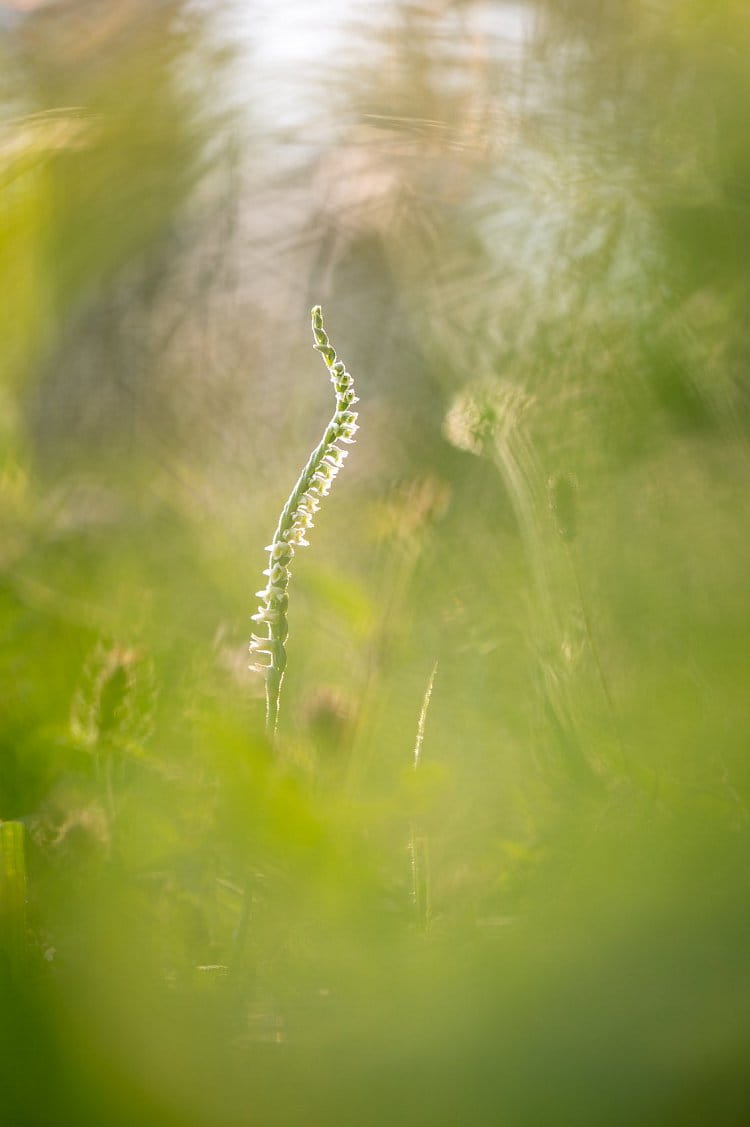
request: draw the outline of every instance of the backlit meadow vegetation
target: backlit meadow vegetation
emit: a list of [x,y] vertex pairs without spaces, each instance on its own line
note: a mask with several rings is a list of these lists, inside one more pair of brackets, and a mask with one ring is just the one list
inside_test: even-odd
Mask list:
[[[0,1123],[186,1127],[422,1124],[520,1127],[745,1124],[750,1114],[750,504],[750,10],[735,0],[530,0],[513,4],[283,5],[126,0],[0,5]],[[310,335],[309,309],[321,302],[329,332],[357,385],[360,432],[289,584],[287,662],[276,739],[266,733],[264,684],[248,650],[270,534],[331,412],[330,387]]]

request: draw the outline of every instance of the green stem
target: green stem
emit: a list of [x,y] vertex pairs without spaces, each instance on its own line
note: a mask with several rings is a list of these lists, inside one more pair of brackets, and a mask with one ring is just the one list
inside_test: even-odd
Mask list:
[[257,593],[262,602],[253,620],[267,627],[266,635],[253,635],[250,651],[269,657],[268,664],[261,666],[266,678],[266,731],[271,738],[275,737],[278,725],[281,692],[286,664],[286,653],[289,568],[296,549],[307,545],[305,534],[313,524],[313,518],[343,463],[346,453],[337,443],[350,444],[357,430],[357,413],[350,409],[357,401],[352,378],[337,357],[324,328],[321,307],[316,305],[311,312],[314,346],[322,355],[333,383],[336,400],[335,411],[320,441],[311,454],[282,510],[277,527],[270,545],[266,587]]

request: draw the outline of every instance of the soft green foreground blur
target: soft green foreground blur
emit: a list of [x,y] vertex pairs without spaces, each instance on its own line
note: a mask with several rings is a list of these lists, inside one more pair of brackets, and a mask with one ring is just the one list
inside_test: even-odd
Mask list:
[[[9,1126],[180,1127],[425,1124],[523,1127],[746,1124],[750,1118],[750,12],[741,0],[541,0],[509,4],[355,6],[342,26],[338,5],[196,4],[68,0],[0,6],[0,820],[0,1122]],[[277,748],[263,735],[263,685],[247,667],[250,618],[276,516],[331,411],[330,390],[308,326],[316,301],[360,394],[360,437],[292,571],[289,654]]]

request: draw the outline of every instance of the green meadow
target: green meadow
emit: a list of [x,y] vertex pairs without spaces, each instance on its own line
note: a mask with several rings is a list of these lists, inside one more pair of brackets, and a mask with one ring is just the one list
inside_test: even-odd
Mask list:
[[[64,0],[0,4],[0,1123],[21,1127],[738,1127],[750,1121],[750,12],[742,0],[531,0],[515,3],[284,4]],[[309,330],[316,305],[359,396],[355,442],[348,381],[333,371],[337,426],[324,343]],[[274,699],[268,724],[264,675],[248,646],[259,621],[262,635]],[[338,474],[329,449],[337,434],[349,453]],[[298,478],[304,507],[279,518]],[[290,532],[309,539],[288,569]]]

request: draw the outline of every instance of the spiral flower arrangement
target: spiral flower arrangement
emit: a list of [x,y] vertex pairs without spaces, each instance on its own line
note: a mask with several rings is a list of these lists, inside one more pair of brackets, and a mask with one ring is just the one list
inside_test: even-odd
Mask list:
[[266,657],[268,662],[255,664],[252,668],[264,672],[266,680],[266,724],[269,734],[274,735],[277,728],[281,689],[287,660],[286,656],[288,596],[291,563],[298,548],[308,546],[307,532],[312,528],[314,515],[319,509],[348,453],[342,446],[351,444],[358,429],[357,414],[351,407],[358,401],[352,378],[336,355],[325,330],[320,305],[312,308],[312,327],[315,349],[321,353],[329,372],[336,396],[335,411],[319,443],[310,456],[283,509],[271,543],[267,548],[269,555],[268,566],[263,573],[267,578],[266,586],[256,593],[261,601],[258,611],[251,617],[266,634],[254,633],[250,643],[251,653]]

